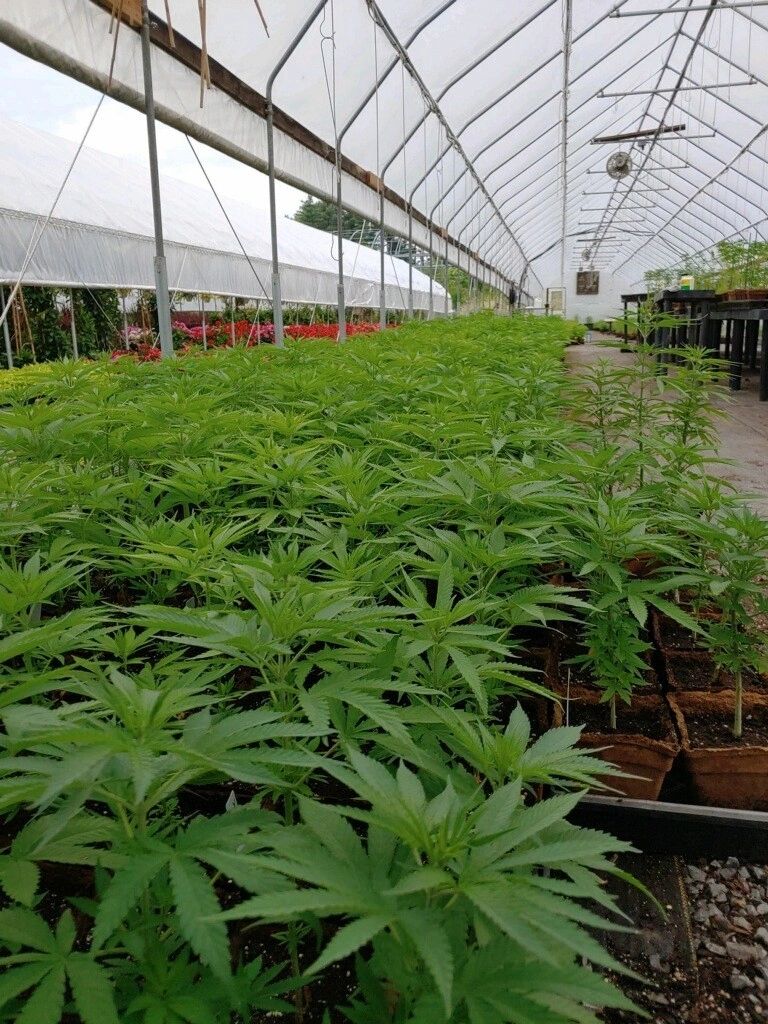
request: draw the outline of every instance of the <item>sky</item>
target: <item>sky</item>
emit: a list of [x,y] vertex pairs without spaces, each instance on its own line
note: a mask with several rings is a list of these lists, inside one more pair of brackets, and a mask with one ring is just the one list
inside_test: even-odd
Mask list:
[[[0,43],[0,94],[3,98],[3,115],[24,124],[79,143],[92,116],[101,94],[78,82],[24,56]],[[147,164],[146,122],[142,114],[107,97],[88,135],[86,146]],[[232,197],[264,209],[268,209],[268,181],[265,175],[195,141],[196,149],[214,186],[222,197]],[[183,134],[157,122],[158,155],[161,174],[181,179],[204,188],[208,186]],[[277,181],[276,194],[278,216],[289,216],[294,214],[306,194]]]

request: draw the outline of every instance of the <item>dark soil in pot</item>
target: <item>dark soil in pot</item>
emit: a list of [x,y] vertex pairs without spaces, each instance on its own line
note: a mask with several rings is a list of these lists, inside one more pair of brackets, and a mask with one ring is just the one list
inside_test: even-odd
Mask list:
[[735,747],[768,746],[768,707],[762,707],[752,712],[745,712],[741,737],[737,740],[733,735],[731,718],[721,719],[705,712],[697,714],[688,712],[684,715],[691,748],[696,749],[714,747]]
[[666,652],[671,651],[687,651],[698,650],[697,636],[690,630],[665,615],[653,612],[653,634],[657,647]]
[[[724,670],[718,670],[712,658],[705,652],[699,651],[682,653],[666,654],[667,681],[670,689],[676,692],[689,691],[710,691],[733,690],[735,683],[732,674]],[[749,671],[743,675],[743,686],[746,691],[768,694],[768,676]]]
[[605,735],[607,742],[612,736],[626,734],[638,735],[653,740],[668,740],[671,734],[672,726],[670,717],[661,703],[654,700],[634,700],[631,706],[620,704],[617,710],[617,729],[615,733],[610,727],[610,708],[608,703],[587,703],[583,700],[571,701],[570,724],[584,725],[584,733]]
[[682,738],[685,766],[698,799],[706,805],[768,811],[768,695],[747,692],[743,699],[743,736],[737,740],[731,732],[734,705],[732,692],[725,690],[711,693],[692,692],[671,694],[668,699]]

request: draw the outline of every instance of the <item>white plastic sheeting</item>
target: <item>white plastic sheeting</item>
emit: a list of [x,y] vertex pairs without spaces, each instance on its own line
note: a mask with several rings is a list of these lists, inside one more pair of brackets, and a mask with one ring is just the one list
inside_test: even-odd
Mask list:
[[[510,279],[559,283],[562,189],[567,179],[566,243],[569,279],[579,262],[622,275],[674,263],[729,236],[765,237],[768,83],[764,57],[768,40],[768,6],[698,0],[329,0],[275,82],[274,104],[328,144],[364,104],[343,137],[342,154],[374,174],[383,175],[384,183]],[[0,0],[0,39],[93,84],[104,84],[112,55],[109,13],[95,0]],[[265,120],[243,102],[236,89],[211,88],[201,108],[198,71],[156,44],[154,60],[158,116],[259,167],[266,163]],[[314,0],[260,0],[270,30],[268,38],[252,0],[207,3],[207,51],[236,81],[263,95],[270,73],[316,5]],[[334,162],[276,131],[277,176],[321,195],[334,195]],[[650,145],[626,144],[634,165],[631,175],[616,184],[605,172],[606,159],[619,145],[590,145],[594,136],[658,127],[661,122],[687,126],[680,138],[659,135]],[[138,33],[124,26],[119,35],[114,73],[115,94],[131,103],[142,104]],[[198,47],[202,39],[198,7],[194,0],[168,0],[173,28]],[[343,176],[344,202],[372,220],[378,217],[377,191],[347,173]],[[565,175],[562,171],[564,10],[573,7]],[[389,202],[384,215],[389,228],[406,234],[407,215]],[[156,20],[165,19],[166,0],[149,0]],[[429,232],[415,222],[414,240],[427,245]],[[408,49],[409,66],[397,61],[398,44]]]
[[[154,237],[148,167],[84,147],[24,277],[24,282],[68,286],[154,288]],[[270,293],[270,244],[268,212],[222,197],[222,203],[250,258],[248,263],[211,190],[166,177],[161,180],[169,285],[173,290],[263,298]],[[16,281],[31,240],[38,235],[77,147],[65,140],[7,120],[0,122],[0,281]],[[293,302],[332,304],[336,302],[337,267],[334,236],[285,218],[278,224],[283,298]],[[379,253],[351,242],[348,247],[346,290],[348,306],[379,307]],[[388,309],[407,309],[409,265],[388,255],[384,266]],[[414,269],[414,304],[416,309],[429,309],[429,278]],[[435,310],[444,310],[445,290],[435,282],[432,287]]]

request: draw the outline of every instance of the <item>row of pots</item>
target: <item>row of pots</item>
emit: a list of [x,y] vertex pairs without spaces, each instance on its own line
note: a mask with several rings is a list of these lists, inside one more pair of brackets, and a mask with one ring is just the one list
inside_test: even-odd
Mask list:
[[[710,720],[727,723],[732,714],[732,694],[727,691],[708,693],[694,691],[681,694],[644,694],[633,697],[632,706],[661,724],[662,738],[648,737],[639,732],[624,730],[620,708],[618,731],[584,729],[579,745],[603,751],[601,756],[632,778],[605,779],[608,784],[631,799],[658,800],[663,785],[673,771],[682,771],[700,803],[712,806],[768,810],[768,745],[752,745],[746,742],[698,746],[693,728],[688,723]],[[594,690],[577,689],[570,692],[570,723],[580,725],[580,709],[600,703],[600,694]],[[755,713],[768,716],[768,698],[762,694],[745,693],[743,703],[745,720]],[[562,705],[556,707],[553,724],[564,724]]]
[[[756,675],[745,678],[743,702],[744,736],[737,742],[728,732],[733,717],[734,697],[731,678],[715,672],[710,659],[703,652],[685,647],[687,639],[675,633],[675,647],[669,647],[665,642],[669,621],[656,619],[653,630],[666,675],[666,686],[662,686],[656,676],[649,672],[651,685],[633,695],[631,707],[618,706],[618,730],[608,729],[608,709],[598,688],[584,683],[566,687],[555,657],[549,683],[560,699],[552,714],[551,725],[584,724],[580,746],[602,750],[601,756],[632,778],[607,778],[605,782],[631,799],[657,800],[666,781],[679,781],[701,805],[768,810],[768,678]],[[765,741],[759,733],[765,728]]]

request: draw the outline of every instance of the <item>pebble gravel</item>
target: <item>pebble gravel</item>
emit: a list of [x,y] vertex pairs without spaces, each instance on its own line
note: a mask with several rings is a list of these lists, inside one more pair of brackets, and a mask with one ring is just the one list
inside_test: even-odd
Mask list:
[[[691,912],[691,925],[698,962],[701,988],[700,1006],[701,1020],[719,1020],[725,1006],[734,1024],[768,1021],[768,868],[764,865],[743,863],[733,856],[723,861],[700,862],[686,866],[686,884]],[[707,1005],[711,1011],[711,1018],[707,1016]]]

